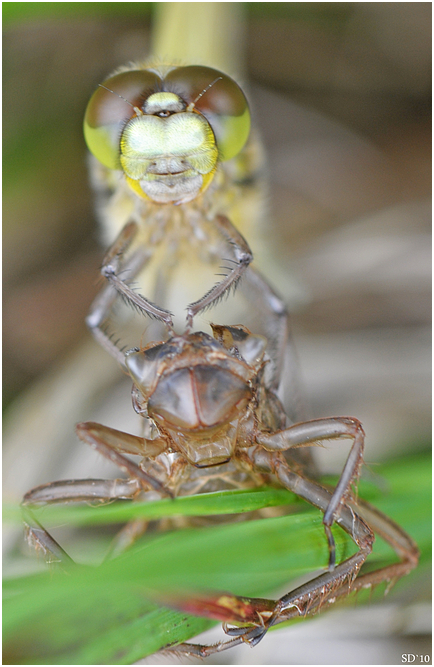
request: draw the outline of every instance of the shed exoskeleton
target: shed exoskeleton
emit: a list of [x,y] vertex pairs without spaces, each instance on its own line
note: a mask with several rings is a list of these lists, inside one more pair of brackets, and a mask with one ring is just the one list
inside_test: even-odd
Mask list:
[[[231,640],[209,647],[183,644],[172,650],[203,656],[244,641],[253,646],[262,638],[270,626],[309,611],[317,611],[326,603],[359,588],[401,576],[417,565],[418,549],[404,531],[375,509],[362,502],[356,502],[350,492],[350,485],[357,481],[363,458],[364,433],[358,419],[335,417],[288,425],[285,413],[277,397],[263,379],[266,362],[266,338],[252,334],[243,326],[212,326],[214,337],[202,332],[171,335],[168,340],[129,351],[124,359],[133,381],[132,397],[134,409],[144,418],[150,438],[132,435],[92,422],[77,424],[77,435],[119,466],[128,476],[124,480],[76,480],[56,482],[37,487],[25,495],[23,502],[29,540],[45,553],[47,560],[64,560],[70,558],[33,516],[32,508],[52,503],[90,500],[107,501],[125,498],[186,495],[221,489],[223,484],[241,487],[253,487],[272,482],[282,485],[321,510],[330,553],[328,570],[276,601],[219,594],[182,600],[164,597],[164,602],[188,611],[236,624],[235,628],[224,627]],[[290,450],[326,439],[351,438],[353,443],[338,484],[332,492],[302,475]],[[374,530],[390,543],[400,558],[400,562],[358,577],[360,569],[372,549]],[[358,548],[358,553],[336,564],[334,539],[330,529],[335,521],[351,536]],[[126,548],[147,526],[139,520],[128,526],[118,537],[112,553]],[[128,458],[128,454],[141,455],[142,459],[139,465]]]

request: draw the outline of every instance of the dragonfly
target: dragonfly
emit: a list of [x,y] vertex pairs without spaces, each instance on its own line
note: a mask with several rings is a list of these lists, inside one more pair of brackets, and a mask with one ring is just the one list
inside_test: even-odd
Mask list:
[[[34,510],[49,504],[81,501],[106,502],[123,499],[145,499],[156,495],[172,497],[208,492],[224,485],[246,488],[275,482],[321,510],[329,552],[329,563],[326,571],[276,600],[242,597],[220,592],[185,597],[176,591],[164,593],[161,599],[170,606],[225,622],[224,630],[232,639],[209,646],[182,644],[172,650],[179,655],[197,655],[203,657],[244,642],[253,646],[261,640],[271,626],[294,617],[321,610],[326,604],[359,589],[404,576],[418,564],[418,550],[411,538],[397,525],[368,504],[356,500],[350,492],[351,484],[357,481],[363,459],[364,433],[359,420],[346,417],[319,419],[289,425],[282,405],[265,378],[266,338],[252,334],[242,325],[232,326],[212,325],[213,337],[201,331],[176,335],[168,328],[167,340],[132,349],[125,354],[125,365],[133,382],[132,405],[147,425],[152,437],[137,436],[92,422],[77,424],[78,437],[117,465],[126,474],[126,478],[58,481],[37,487],[26,494],[23,503],[28,539],[47,559],[68,565],[71,559],[34,516]],[[301,473],[292,452],[324,440],[346,438],[353,440],[350,452],[336,487],[331,491]],[[393,547],[401,562],[359,576],[359,571],[372,549],[375,530]],[[351,538],[359,548],[355,554],[337,564],[331,525],[336,522]],[[146,521],[136,520],[119,534],[110,556],[128,548],[147,528]],[[142,457],[139,465],[127,457],[132,454]]]

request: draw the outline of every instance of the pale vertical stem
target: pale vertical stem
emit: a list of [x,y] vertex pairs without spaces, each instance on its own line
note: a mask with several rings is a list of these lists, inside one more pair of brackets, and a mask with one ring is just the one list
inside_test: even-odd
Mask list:
[[244,27],[243,14],[246,10],[241,3],[225,2],[161,2],[155,4],[155,18],[152,31],[152,54],[166,61],[171,59],[182,64],[202,64],[214,67],[232,75],[242,76],[244,71]]

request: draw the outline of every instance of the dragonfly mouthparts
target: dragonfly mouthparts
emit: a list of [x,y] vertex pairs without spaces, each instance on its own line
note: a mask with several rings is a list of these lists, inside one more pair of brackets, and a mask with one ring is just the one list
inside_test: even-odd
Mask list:
[[191,165],[183,159],[175,158],[162,158],[154,161],[148,166],[147,173],[157,174],[164,176],[170,176],[174,175],[181,174],[191,169]]

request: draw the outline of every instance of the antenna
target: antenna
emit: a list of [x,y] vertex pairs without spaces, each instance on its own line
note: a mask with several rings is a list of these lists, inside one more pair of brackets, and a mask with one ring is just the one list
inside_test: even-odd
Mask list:
[[187,108],[187,111],[191,111],[194,107],[196,103],[213,85],[218,81],[223,79],[223,76],[219,76],[211,83],[196,97],[194,101],[189,104]]
[[144,115],[142,110],[135,106],[122,96],[114,91],[108,88],[102,84],[98,84],[98,86],[117,96],[133,108],[133,109],[137,115]]

